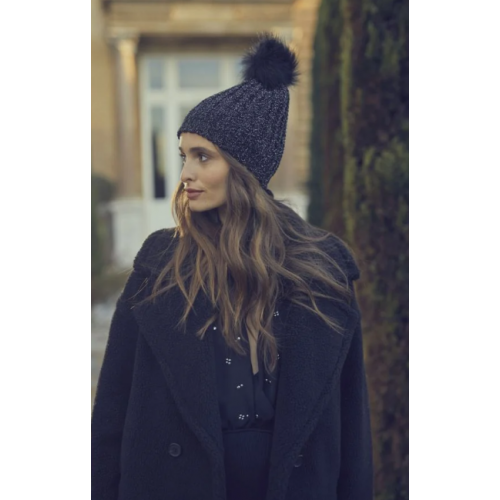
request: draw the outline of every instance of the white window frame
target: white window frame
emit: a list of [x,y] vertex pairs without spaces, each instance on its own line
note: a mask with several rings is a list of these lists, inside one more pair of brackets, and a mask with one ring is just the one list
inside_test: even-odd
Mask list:
[[[176,133],[181,124],[181,106],[186,105],[192,108],[199,102],[209,96],[238,84],[241,80],[241,75],[237,75],[236,66],[242,55],[234,53],[210,53],[197,51],[186,53],[142,53],[139,59],[140,113],[142,176],[143,195],[144,199],[158,202],[170,201],[174,188],[180,182],[181,164],[178,151],[178,140]],[[164,141],[166,148],[165,167],[167,187],[165,199],[154,199],[151,136],[151,125],[149,115],[151,105],[159,105],[165,110]],[[178,85],[179,78],[178,69],[178,62],[182,59],[219,59],[221,64],[221,83],[220,87],[201,89],[181,89]],[[147,60],[161,58],[164,62],[164,88],[160,90],[149,88]]]

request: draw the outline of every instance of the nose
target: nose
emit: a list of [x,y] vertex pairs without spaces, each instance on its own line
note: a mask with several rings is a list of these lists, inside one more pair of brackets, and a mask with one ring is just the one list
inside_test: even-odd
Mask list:
[[188,167],[187,165],[188,161],[185,161],[181,171],[180,179],[183,184],[185,185],[189,183],[190,182],[194,182],[194,178],[193,173]]

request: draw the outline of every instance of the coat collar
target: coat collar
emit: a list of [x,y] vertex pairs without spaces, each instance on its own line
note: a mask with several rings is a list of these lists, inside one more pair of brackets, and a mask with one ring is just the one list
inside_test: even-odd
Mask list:
[[[359,314],[356,308],[321,299],[321,310],[345,327],[345,335],[332,332],[320,318],[284,298],[275,305],[280,314],[273,317],[273,331],[279,341],[281,366],[278,384],[275,417],[275,427],[271,451],[268,498],[280,498],[280,484],[287,481],[297,455],[311,433],[331,395],[333,386],[338,383],[341,369],[347,353]],[[193,311],[188,315],[186,334],[175,327],[184,309],[183,294],[177,289],[173,289],[155,303],[146,303],[134,308],[136,319],[162,370],[165,379],[182,416],[211,457],[214,475],[219,475],[219,481],[214,481],[215,486],[224,484],[224,453],[216,381],[213,335],[213,331],[209,329],[202,341],[192,333],[198,330],[214,311],[208,299],[201,290],[196,298]],[[218,491],[215,498],[223,498],[222,491]]]

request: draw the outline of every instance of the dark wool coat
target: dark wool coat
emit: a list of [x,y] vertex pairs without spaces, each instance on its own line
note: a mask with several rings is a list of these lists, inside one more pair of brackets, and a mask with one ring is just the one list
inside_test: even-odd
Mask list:
[[[164,229],[150,235],[135,258],[134,269],[116,305],[97,388],[92,415],[92,500],[225,500],[224,452],[217,396],[212,338],[209,334],[202,340],[188,333],[198,330],[214,310],[203,292],[197,295],[194,312],[189,314],[187,335],[174,328],[184,307],[182,294],[177,290],[164,295],[157,302],[133,306],[130,298],[143,287],[137,298],[150,291],[155,277],[173,249],[173,229]],[[319,308],[345,327],[345,335],[333,333],[321,319],[283,298],[275,307],[281,312],[273,321],[273,331],[280,341],[281,363],[270,464],[268,493],[265,500],[372,500],[372,449],[369,406],[363,356],[360,312],[355,299],[349,306],[333,300],[317,299]],[[327,249],[343,267],[351,282],[359,277],[359,272],[346,247],[333,235]]]

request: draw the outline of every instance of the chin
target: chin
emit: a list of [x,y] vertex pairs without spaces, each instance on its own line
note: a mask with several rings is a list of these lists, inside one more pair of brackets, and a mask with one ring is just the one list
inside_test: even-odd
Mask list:
[[198,205],[196,202],[196,200],[194,200],[194,204],[192,201],[190,201],[189,206],[190,210],[194,212],[202,212],[206,211],[211,210],[216,207],[209,207],[201,205],[202,204]]
[[189,200],[189,205],[188,205],[191,210],[199,212],[211,210],[215,210],[219,208],[223,205],[223,203],[219,204],[216,203],[216,204],[200,203],[200,200]]

